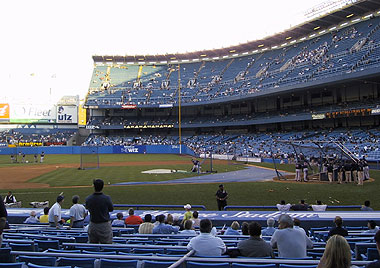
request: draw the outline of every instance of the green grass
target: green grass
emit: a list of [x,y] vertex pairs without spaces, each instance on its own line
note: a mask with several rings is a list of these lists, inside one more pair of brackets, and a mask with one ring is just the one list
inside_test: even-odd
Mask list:
[[[346,205],[361,204],[366,200],[370,200],[374,209],[380,210],[380,197],[377,191],[380,186],[380,171],[371,171],[371,176],[376,181],[366,183],[361,187],[351,184],[320,184],[276,182],[257,182],[225,183],[225,187],[229,194],[228,205],[273,205],[283,199],[291,203],[297,203],[300,199],[304,199],[312,205],[317,199],[328,205]],[[79,194],[82,200],[93,191],[92,187],[63,187],[69,185],[91,185],[92,178],[99,177],[111,182],[146,180],[153,181],[173,179],[186,175],[194,176],[192,174],[188,174],[144,175],[139,171],[148,169],[147,165],[142,167],[120,167],[120,169],[113,167],[103,167],[97,170],[81,170],[60,168],[50,173],[31,180],[32,181],[50,183],[58,188],[26,189],[13,189],[15,195],[27,208],[29,202],[49,200],[52,204],[59,193],[63,192],[66,198],[63,208],[69,208],[71,204],[71,195]],[[188,203],[205,205],[208,210],[217,210],[215,195],[218,188],[218,183],[208,184],[163,185],[117,186],[106,186],[104,192],[110,196],[115,204],[177,204],[182,205]],[[140,161],[151,161],[154,168],[171,168],[171,164],[165,167],[154,165],[154,160],[163,162],[163,156],[148,155],[150,156],[139,155]],[[227,164],[215,167],[218,171],[240,169],[240,165],[231,165]],[[282,170],[294,171],[294,165],[279,165],[278,168]],[[175,165],[177,169],[189,170],[191,166],[190,161],[188,165]],[[167,159],[177,160],[186,158],[170,155]],[[260,163],[259,166],[272,167],[272,164]],[[4,195],[8,189],[4,189],[0,194]],[[56,161],[52,156],[48,161]],[[122,159],[132,161],[130,157]]]

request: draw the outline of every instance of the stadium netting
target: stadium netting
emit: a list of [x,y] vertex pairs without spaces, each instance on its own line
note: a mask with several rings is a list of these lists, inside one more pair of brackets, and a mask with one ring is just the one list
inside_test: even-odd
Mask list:
[[98,169],[99,167],[99,158],[98,147],[96,146],[81,146],[80,149],[80,168],[81,170],[90,169]]

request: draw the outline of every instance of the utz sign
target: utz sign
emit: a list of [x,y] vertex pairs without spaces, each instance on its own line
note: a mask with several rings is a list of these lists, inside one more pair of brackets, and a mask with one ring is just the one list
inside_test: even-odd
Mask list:
[[10,111],[9,106],[9,104],[0,104],[0,119],[9,119],[9,113],[10,115],[9,109]]
[[59,123],[77,123],[78,121],[77,106],[57,106],[57,118],[56,122]]

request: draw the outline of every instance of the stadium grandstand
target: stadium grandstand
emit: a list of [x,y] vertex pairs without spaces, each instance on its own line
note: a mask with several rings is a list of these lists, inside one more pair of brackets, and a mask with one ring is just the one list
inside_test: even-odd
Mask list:
[[[202,267],[243,268],[315,268],[326,262],[335,246],[334,239],[342,239],[343,244],[335,248],[341,250],[347,268],[363,268],[380,257],[379,225],[380,213],[370,208],[370,203],[347,205],[335,198],[340,194],[364,196],[370,187],[354,187],[346,172],[360,186],[359,172],[368,164],[379,169],[380,151],[380,2],[376,0],[328,1],[314,10],[317,15],[288,30],[262,39],[231,47],[180,54],[121,56],[93,55],[94,66],[87,95],[82,104],[77,96],[68,96],[49,106],[24,105],[24,111],[35,111],[29,115],[17,113],[17,105],[0,104],[0,155],[16,155],[16,161],[6,165],[16,164],[30,172],[17,158],[18,154],[42,155],[32,168],[41,167],[45,154],[66,154],[74,160],[73,154],[81,155],[80,169],[75,162],[75,172],[86,179],[85,185],[75,183],[69,174],[72,162],[59,163],[57,157],[44,167],[53,173],[42,173],[25,183],[47,184],[32,197],[49,198],[54,194],[57,201],[49,216],[43,211],[49,202],[30,202],[33,208],[12,207],[8,202],[12,194],[9,190],[6,200],[8,226],[3,230],[0,251],[0,267],[89,267],[93,268],[124,267],[147,268],[151,267],[192,268]],[[276,180],[262,195],[277,195],[272,205],[226,206],[218,210],[209,210],[203,205],[145,204],[148,195],[159,195],[159,201],[169,197],[160,178],[151,179],[147,186],[137,179],[123,189],[119,179],[127,169],[122,170],[116,179],[110,177],[114,167],[105,154],[115,155],[124,161],[121,154],[189,154],[183,161],[168,159],[178,165],[201,158],[226,160],[234,164],[238,162],[266,162],[274,166],[280,179],[276,163],[287,164],[292,168],[308,172],[308,165],[319,165],[326,175],[335,172],[337,184],[339,172],[347,184],[335,185],[329,175],[310,184]],[[89,224],[96,222],[85,212],[80,220],[73,220],[78,216],[62,202],[74,191],[85,197],[89,191],[88,182],[104,174],[107,178],[105,193],[122,189],[118,194],[132,198],[135,204],[112,204],[96,224],[120,221],[112,227],[112,243],[90,243]],[[283,191],[290,195],[296,193],[296,187],[305,194],[312,187],[330,193],[334,186],[340,187],[325,206],[319,200],[315,204],[288,204],[280,197]],[[270,245],[270,254],[247,257],[240,246],[250,238]],[[216,240],[222,245],[216,255],[208,252],[213,243],[205,244],[203,250],[196,251],[192,239],[203,236]],[[303,240],[281,246],[276,236],[287,227],[294,236],[284,242],[294,242],[299,235]],[[151,222],[150,232],[141,231],[142,225],[126,223],[127,216]],[[213,203],[220,192],[227,195],[220,181],[212,181],[211,186],[219,186],[218,193],[212,195]],[[159,233],[153,229],[164,225],[163,220],[175,231]],[[179,195],[191,195],[177,188],[176,182],[168,181]],[[42,218],[44,214],[48,221],[28,223],[26,219]],[[99,153],[104,161],[105,173],[99,170]],[[250,202],[259,202],[259,196],[248,193]],[[147,191],[136,195],[134,184]],[[344,232],[344,238],[333,236],[336,230]],[[180,180],[181,170],[170,169]],[[200,190],[194,190],[199,198],[207,196]],[[197,185],[196,179],[191,177],[187,185]],[[369,174],[361,178],[377,183]],[[45,183],[46,177],[53,177],[54,184]],[[206,219],[211,219],[214,227],[205,225]],[[65,185],[60,174],[73,184]],[[104,189],[102,180],[100,190],[95,187],[96,195]],[[72,201],[77,206],[79,196],[75,195]],[[82,163],[83,155],[89,159],[89,163]],[[201,174],[200,178],[220,174]],[[240,185],[238,191],[242,193],[247,190]],[[116,200],[125,200],[118,196],[110,196]],[[231,179],[231,185],[242,181]],[[79,222],[85,227],[72,227]],[[298,254],[286,256],[285,251]],[[124,163],[123,169],[134,163]],[[158,187],[149,193],[150,186]],[[338,7],[330,3],[344,3]],[[0,226],[5,217],[0,216]],[[270,228],[273,233],[263,233]],[[208,187],[205,181],[200,187]]]
[[276,155],[290,155],[295,152],[290,145],[277,145],[276,140],[289,140],[305,139],[317,141],[338,141],[348,148],[356,158],[366,157],[371,161],[378,161],[380,156],[378,149],[379,102],[380,18],[373,1],[360,1],[345,8],[304,23],[282,33],[260,40],[229,48],[183,54],[147,56],[93,56],[95,66],[85,104],[91,112],[86,127],[92,131],[85,143],[91,145],[109,145],[119,143],[126,145],[146,143],[185,144],[198,153],[207,151],[216,154],[230,154],[234,156],[272,156],[271,147],[277,146]]

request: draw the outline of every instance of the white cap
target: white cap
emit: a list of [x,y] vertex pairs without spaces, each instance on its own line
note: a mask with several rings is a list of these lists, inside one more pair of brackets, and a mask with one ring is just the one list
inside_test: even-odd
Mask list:
[[190,204],[186,204],[184,207],[184,209],[191,209],[191,205]]

